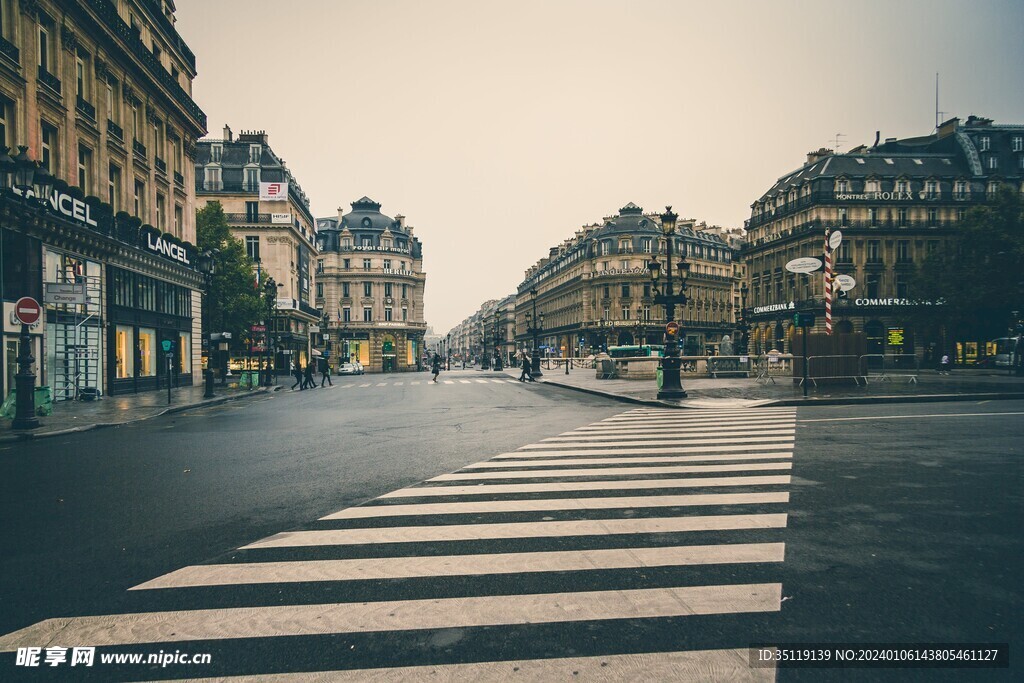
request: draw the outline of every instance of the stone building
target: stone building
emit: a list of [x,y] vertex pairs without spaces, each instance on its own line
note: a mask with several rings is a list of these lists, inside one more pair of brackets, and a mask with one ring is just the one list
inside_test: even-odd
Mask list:
[[[321,313],[314,304],[317,260],[316,223],[310,211],[309,199],[282,159],[271,147],[266,131],[241,131],[236,137],[226,125],[221,139],[201,139],[196,147],[196,198],[201,205],[216,201],[222,205],[233,236],[244,243],[248,256],[256,263],[258,283],[270,277],[278,284],[278,294],[270,331],[276,369],[286,369],[298,360],[304,367],[309,360],[312,344],[320,338],[309,333],[320,323]],[[235,340],[232,364],[238,369],[249,355],[241,340]]]
[[3,319],[3,342],[0,346],[0,394],[13,389],[19,327],[10,321],[14,300],[29,295],[44,304],[43,320],[31,329],[38,384],[49,385],[55,400],[155,390],[192,384],[200,369],[200,318],[202,278],[195,268],[193,159],[196,139],[206,132],[206,117],[191,97],[196,59],[175,29],[173,2],[121,0],[5,0],[0,3],[0,144],[10,155],[0,155],[0,167],[39,161],[34,186],[19,187],[8,174],[0,195]]
[[318,287],[316,303],[326,317],[332,356],[360,361],[366,372],[400,372],[417,370],[421,367],[426,324],[424,319],[423,302],[426,275],[422,269],[422,245],[403,216],[388,217],[380,212],[381,205],[366,196],[350,204],[353,210],[345,215],[340,207],[337,217],[317,218],[320,257],[317,266]]
[[[531,267],[518,287],[515,309],[517,342],[526,349],[533,345],[527,317],[539,328],[539,351],[544,356],[585,356],[610,346],[663,343],[665,321],[663,308],[653,303],[653,289],[647,264],[658,256],[663,262],[666,246],[658,214],[645,214],[640,207],[630,202],[614,216],[605,217],[601,223],[585,226],[549,252],[547,256]],[[686,293],[690,301],[675,316],[681,326],[680,341],[685,355],[700,355],[714,350],[726,334],[732,333],[735,322],[733,249],[717,229],[698,229],[694,220],[680,219],[677,224],[675,255],[685,252],[691,265]]]
[[926,292],[911,291],[911,275],[928,254],[944,248],[968,209],[990,200],[1002,184],[1020,191],[1024,172],[1024,125],[998,125],[987,119],[971,116],[964,123],[955,117],[941,124],[933,134],[915,138],[876,140],[872,146],[860,146],[840,155],[826,148],[810,153],[803,165],[783,175],[751,205],[751,217],[746,223],[748,241],[742,252],[747,269],[752,352],[789,351],[794,311],[816,312],[816,331],[824,330],[824,286],[822,273],[800,274],[786,271],[785,264],[796,257],[823,257],[825,228],[842,232],[843,242],[833,254],[836,272],[854,277],[855,287],[833,303],[834,331],[864,331],[869,354],[913,354],[932,361],[939,352],[954,352],[962,362],[975,362],[984,351],[984,340],[945,340],[940,330],[915,330],[914,309],[933,305]]

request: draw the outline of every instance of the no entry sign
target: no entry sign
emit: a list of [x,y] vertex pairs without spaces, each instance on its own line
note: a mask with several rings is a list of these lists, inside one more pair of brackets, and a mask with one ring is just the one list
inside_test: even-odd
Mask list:
[[671,336],[675,336],[678,334],[679,326],[677,322],[671,320],[666,326],[666,330],[667,334]]
[[41,318],[41,306],[36,300],[30,297],[22,297],[15,303],[15,316],[20,323],[26,325],[33,325]]

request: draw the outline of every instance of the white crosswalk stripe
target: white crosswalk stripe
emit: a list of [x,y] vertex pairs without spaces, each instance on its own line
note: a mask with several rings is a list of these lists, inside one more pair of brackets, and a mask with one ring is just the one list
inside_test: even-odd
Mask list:
[[[144,646],[186,650],[197,640],[206,649],[247,647],[285,652],[310,638],[339,635],[383,639],[405,653],[401,667],[355,659],[349,649],[317,659],[351,668],[320,672],[256,674],[227,680],[400,680],[439,677],[445,680],[570,680],[581,676],[602,680],[774,680],[774,669],[748,667],[746,650],[733,650],[747,635],[733,632],[717,649],[679,646],[675,652],[649,652],[642,641],[600,641],[581,656],[541,658],[519,640],[503,641],[504,629],[555,628],[565,642],[587,641],[588,624],[610,624],[609,629],[674,617],[677,624],[706,615],[744,615],[779,612],[782,599],[779,565],[785,558],[785,533],[795,438],[795,408],[702,411],[638,408],[519,448],[318,519],[307,528],[283,532],[243,545],[219,563],[185,566],[130,589],[141,609],[120,614],[52,618],[0,637],[0,652],[36,646]],[[488,658],[450,646],[448,655],[425,645],[435,629],[486,629],[496,641]],[[514,379],[442,380],[450,385],[506,383]],[[438,581],[457,577],[466,582],[453,595]],[[303,598],[291,599],[287,586],[304,587]],[[372,383],[340,385],[347,389],[372,387]],[[342,647],[317,640],[316,648]]]

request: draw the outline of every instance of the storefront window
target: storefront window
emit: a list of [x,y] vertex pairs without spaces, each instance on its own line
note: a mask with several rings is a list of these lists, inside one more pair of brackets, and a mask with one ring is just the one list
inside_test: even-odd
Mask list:
[[123,379],[132,377],[134,375],[133,332],[131,327],[118,325],[115,329],[115,371],[117,379]]
[[140,365],[138,373],[140,377],[151,377],[156,375],[157,362],[156,351],[156,333],[154,329],[150,328],[140,328],[138,332],[138,342]]
[[192,370],[191,343],[191,334],[182,332],[179,335],[178,349],[179,347],[180,369],[180,374],[191,374]]

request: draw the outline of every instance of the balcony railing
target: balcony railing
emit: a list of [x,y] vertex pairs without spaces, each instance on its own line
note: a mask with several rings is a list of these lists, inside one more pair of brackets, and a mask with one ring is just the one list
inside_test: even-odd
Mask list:
[[[87,0],[87,4],[91,6],[103,22],[124,42],[131,53],[146,66],[151,75],[158,83],[170,91],[172,98],[176,101],[206,129],[206,115],[163,66],[142,41],[138,34],[121,18],[115,5],[109,0]],[[178,37],[178,46],[187,59],[195,59]],[[159,16],[162,12],[153,12]],[[175,32],[171,36],[178,36]]]
[[154,156],[154,165],[157,171],[166,174],[167,167],[166,166],[166,162],[158,156]]
[[135,154],[145,160],[147,159],[147,150],[146,146],[136,139],[133,139],[133,143],[132,147]]
[[79,95],[76,99],[76,110],[84,116],[92,121],[96,121],[96,111],[95,106],[90,103]]
[[248,213],[225,213],[226,220],[230,222],[245,223],[272,223],[272,214],[268,213],[260,213],[256,214]]
[[38,81],[59,95],[62,93],[61,81],[57,77],[50,73],[40,65],[38,68]]
[[107,119],[107,130],[108,134],[116,138],[123,143],[124,137],[123,129],[119,125],[112,121],[113,120]]
[[0,37],[0,55],[2,55],[14,62],[20,64],[20,53],[19,48],[4,38]]
[[184,188],[184,179],[183,175],[179,172],[175,171],[173,174],[175,184],[180,187]]

